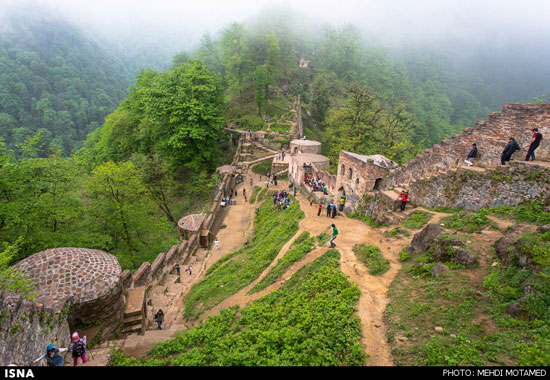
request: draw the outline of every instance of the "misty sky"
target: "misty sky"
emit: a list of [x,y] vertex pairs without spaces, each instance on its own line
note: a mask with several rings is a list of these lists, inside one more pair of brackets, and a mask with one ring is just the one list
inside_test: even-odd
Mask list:
[[245,21],[267,7],[277,6],[295,9],[314,21],[336,25],[351,23],[357,26],[368,35],[380,38],[385,42],[460,43],[470,42],[485,43],[506,43],[512,40],[528,38],[547,38],[550,30],[550,0],[292,0],[76,0],[0,0],[0,12],[15,4],[26,3],[28,7],[45,6],[88,29],[100,32],[108,38],[165,38],[180,40],[183,48],[188,48],[197,43],[201,35],[208,30],[213,34],[232,21]]

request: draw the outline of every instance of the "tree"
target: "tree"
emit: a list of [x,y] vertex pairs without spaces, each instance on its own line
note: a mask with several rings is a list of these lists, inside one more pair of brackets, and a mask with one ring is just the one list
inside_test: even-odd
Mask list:
[[211,169],[215,167],[218,161],[219,148],[216,143],[221,137],[223,133],[223,120],[221,115],[224,102],[219,76],[208,71],[202,62],[195,60],[180,65],[173,70],[154,75],[149,83],[140,83],[145,85],[137,90],[145,115],[152,127],[149,131],[151,141],[154,141],[163,157],[176,166],[185,166],[194,170]]
[[93,220],[91,226],[110,237],[106,245],[111,252],[117,256],[123,267],[136,268],[144,261],[155,257],[166,243],[161,240],[165,239],[169,241],[174,239],[168,238],[173,232],[167,222],[156,217],[156,207],[147,196],[148,191],[141,179],[140,174],[132,162],[119,163],[107,162],[94,169],[86,182],[86,194],[89,200],[89,207],[87,211]]
[[257,66],[254,76],[255,97],[258,110],[258,114],[262,115],[261,114],[268,97],[268,87],[271,82],[270,79],[270,74],[267,65]]
[[224,30],[221,42],[222,48],[222,59],[225,69],[225,78],[228,84],[229,93],[238,93],[241,99],[244,85],[250,74],[251,63],[248,56],[248,46],[243,24],[233,23]]

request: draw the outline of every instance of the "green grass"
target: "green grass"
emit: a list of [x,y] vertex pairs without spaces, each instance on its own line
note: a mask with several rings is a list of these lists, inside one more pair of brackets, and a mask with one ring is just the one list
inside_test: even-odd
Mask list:
[[412,234],[407,230],[408,229],[396,227],[386,233],[386,237],[397,237],[401,235],[407,237],[408,237]]
[[[474,276],[467,275],[467,269],[455,269],[441,277],[415,276],[414,268],[422,254],[413,255],[413,260],[406,260],[392,283],[388,292],[389,303],[383,316],[388,330],[388,339],[395,364],[400,366],[417,365],[452,366],[470,366],[519,365],[550,366],[550,352],[548,348],[550,341],[549,317],[550,303],[550,271],[547,266],[538,273],[518,268],[490,267],[478,268]],[[533,291],[525,302],[525,309],[532,316],[525,320],[514,319],[505,312],[506,307],[521,297],[527,284],[533,285]],[[547,237],[540,236],[539,247],[543,246]],[[436,326],[444,328],[440,333],[435,331]],[[401,337],[407,337],[407,342],[400,341]]]
[[272,162],[271,160],[267,160],[262,162],[261,162],[253,166],[252,165],[252,170],[255,174],[266,175],[267,175],[267,173],[271,171],[272,166]]
[[524,222],[537,224],[539,225],[550,224],[550,212],[543,211],[546,206],[541,202],[526,202],[515,207],[503,206],[490,209],[491,213],[500,217],[512,219],[518,222]]
[[462,211],[446,217],[441,220],[445,227],[448,228],[469,233],[475,232],[487,227],[490,227],[494,229],[498,229],[498,225],[487,217],[490,213],[488,209],[482,209],[477,212],[472,212]]
[[389,270],[390,264],[388,260],[384,258],[379,248],[375,246],[371,246],[364,244],[356,244],[353,248],[354,255],[369,268],[369,273],[372,275],[379,275],[383,274]]
[[182,332],[174,338],[158,344],[150,351],[148,359],[126,358],[121,351],[116,351],[113,357],[113,365],[119,366],[134,365],[211,366],[363,366],[368,355],[364,354],[360,343],[361,335],[361,325],[357,312],[357,304],[360,293],[356,285],[350,283],[347,278],[339,269],[339,252],[330,249],[321,257],[300,270],[278,290],[249,304],[245,309],[234,307],[223,310],[220,314],[210,317],[203,323],[192,329]]
[[316,237],[317,241],[317,244],[322,247],[323,246],[330,240],[331,235],[323,232]]
[[237,292],[255,280],[277,255],[282,247],[297,232],[299,221],[304,217],[304,213],[299,207],[299,203],[291,196],[291,204],[287,209],[281,212],[270,202],[264,202],[256,212],[254,224],[255,235],[250,244],[226,256],[214,264],[206,273],[204,278],[192,288],[185,298],[185,319],[196,319],[205,311],[210,309],[229,296]]
[[290,266],[304,258],[306,254],[312,251],[315,246],[315,240],[313,237],[309,237],[309,232],[305,231],[297,240],[303,237],[308,237],[300,243],[294,245],[283,257],[279,259],[277,263],[263,279],[255,286],[250,290],[249,294],[252,294],[264,289],[276,282],[286,271]]
[[406,220],[402,223],[404,227],[408,228],[412,230],[416,230],[421,228],[428,223],[428,222],[433,216],[434,214],[418,210],[416,210],[410,214]]
[[347,214],[346,213],[347,217],[359,220],[363,222],[372,227],[379,227],[382,225],[381,224],[375,221],[371,216],[366,214],[361,214],[356,212],[351,214]]
[[252,194],[250,197],[249,203],[250,202],[252,204],[256,202],[256,198],[258,197],[258,193],[262,190],[262,187],[256,186],[254,186]]

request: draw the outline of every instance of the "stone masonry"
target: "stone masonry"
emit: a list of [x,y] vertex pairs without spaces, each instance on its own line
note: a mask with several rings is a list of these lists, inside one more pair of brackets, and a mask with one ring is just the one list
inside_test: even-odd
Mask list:
[[397,167],[396,163],[380,155],[361,155],[341,150],[339,158],[336,186],[337,191],[335,200],[338,204],[339,199],[345,192],[346,198],[346,211],[354,210],[366,192],[377,189],[384,178],[388,176],[390,169]]
[[408,184],[413,180],[429,177],[452,167],[456,167],[458,163],[465,159],[473,143],[476,143],[481,157],[478,161],[477,165],[492,167],[499,165],[502,152],[510,136],[515,137],[522,149],[513,156],[518,160],[524,160],[533,134],[532,129],[537,127],[544,137],[536,153],[537,159],[550,159],[550,145],[548,141],[550,137],[550,104],[505,104],[501,113],[491,113],[487,121],[480,121],[472,128],[465,128],[462,134],[458,134],[440,144],[435,145],[404,165],[391,171],[383,184],[385,188]]
[[19,262],[15,267],[28,276],[36,286],[36,301],[57,309],[69,299],[72,303],[68,317],[69,324],[73,330],[91,324],[103,325],[102,336],[106,336],[115,331],[122,316],[124,304],[120,265],[115,257],[99,250],[80,248],[54,248],[37,253]]

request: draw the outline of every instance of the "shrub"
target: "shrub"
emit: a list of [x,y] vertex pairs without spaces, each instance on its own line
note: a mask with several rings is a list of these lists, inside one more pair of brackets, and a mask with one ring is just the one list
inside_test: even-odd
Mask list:
[[278,290],[253,302],[242,310],[235,306],[224,310],[217,315],[208,317],[204,323],[183,332],[174,338],[158,344],[150,351],[150,359],[137,360],[126,358],[120,353],[114,355],[113,365],[238,366],[362,366],[368,356],[364,354],[361,345],[361,323],[356,313],[360,292],[339,269],[339,253],[330,249],[321,257],[300,270]]
[[483,228],[488,226],[498,230],[498,225],[494,222],[490,220],[487,216],[490,212],[486,209],[482,209],[478,212],[474,213],[463,211],[457,213],[449,216],[442,219],[442,223],[444,224],[446,228],[450,228],[469,233],[475,232]]
[[432,218],[433,214],[425,212],[419,210],[415,210],[415,211],[411,213],[407,219],[402,223],[404,227],[414,230],[422,228],[428,221]]
[[369,268],[369,273],[373,275],[379,275],[384,273],[388,271],[390,267],[389,261],[385,259],[381,252],[379,248],[375,246],[371,246],[364,244],[358,244],[353,247],[353,251],[356,257],[362,262]]

